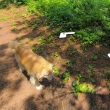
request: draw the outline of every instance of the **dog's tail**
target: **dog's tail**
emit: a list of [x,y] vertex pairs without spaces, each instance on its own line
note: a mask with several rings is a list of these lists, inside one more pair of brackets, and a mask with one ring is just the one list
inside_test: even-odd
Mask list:
[[20,43],[16,41],[13,41],[9,43],[9,47],[13,49],[16,49]]

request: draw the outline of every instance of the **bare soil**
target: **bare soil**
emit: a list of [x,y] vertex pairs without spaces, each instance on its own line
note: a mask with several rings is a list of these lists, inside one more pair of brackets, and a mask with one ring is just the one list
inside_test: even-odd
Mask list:
[[[54,40],[49,40],[49,35],[57,29],[52,29],[48,26],[44,25],[44,18],[37,19],[33,14],[30,18],[30,14],[25,7],[17,7],[11,6],[0,10],[0,110],[110,110],[110,59],[106,56],[110,51],[110,49],[101,45],[97,44],[87,47],[86,51],[83,50],[79,41],[75,41],[68,36],[67,38],[63,39],[59,39],[57,34],[54,36]],[[19,70],[16,62],[14,56],[14,50],[9,49],[8,45],[12,40],[17,40],[20,42],[26,42],[30,43],[35,53],[42,55],[46,59],[53,63],[62,73],[69,69],[70,75],[70,79],[65,84],[56,74],[53,81],[49,82],[45,79],[41,83],[46,87],[41,91],[37,91],[34,86],[33,87],[25,76],[26,72],[22,74]],[[87,76],[85,82],[91,84],[95,89],[95,94],[89,93],[80,93],[80,95],[70,92],[74,89],[72,86],[72,82],[76,81],[75,77],[79,74]],[[47,38],[48,41],[43,40],[41,45],[39,46],[43,37]],[[70,66],[66,63],[69,59],[72,61]],[[93,76],[89,78],[88,74],[92,71]],[[37,25],[33,28],[31,24],[33,23]],[[93,67],[89,66],[93,64]],[[95,81],[90,80],[94,79]]]

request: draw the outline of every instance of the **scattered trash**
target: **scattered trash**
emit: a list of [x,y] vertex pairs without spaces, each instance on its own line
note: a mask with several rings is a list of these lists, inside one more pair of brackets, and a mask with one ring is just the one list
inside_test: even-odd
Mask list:
[[110,53],[109,52],[108,57],[110,57]]
[[64,38],[68,35],[66,34],[75,34],[75,32],[64,32],[60,33],[59,39],[60,38]]

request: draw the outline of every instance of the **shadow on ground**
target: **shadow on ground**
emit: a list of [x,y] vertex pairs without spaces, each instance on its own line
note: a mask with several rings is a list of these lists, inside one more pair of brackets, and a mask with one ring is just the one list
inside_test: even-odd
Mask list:
[[[80,42],[77,42],[68,37],[68,38],[63,39],[59,39],[58,36],[53,36],[51,40],[49,40],[50,35],[49,30],[51,34],[52,30],[53,29],[48,28],[41,21],[40,25],[36,25],[38,26],[32,30],[21,38],[17,38],[18,41],[24,40],[28,38],[32,40],[27,41],[33,43],[32,47],[34,52],[38,54],[43,56],[43,57],[51,62],[53,62],[56,66],[60,65],[59,68],[61,71],[62,69],[60,68],[65,68],[64,70],[68,70],[70,73],[71,77],[74,77],[81,73],[82,76],[86,76],[85,80],[83,82],[89,83],[96,86],[97,93],[95,94],[82,94],[76,98],[76,96],[75,95],[71,93],[71,85],[67,86],[63,86],[61,87],[58,82],[53,82],[51,86],[47,84],[46,88],[42,91],[40,96],[36,98],[33,96],[31,96],[25,101],[26,109],[30,109],[46,110],[44,109],[53,110],[62,110],[60,109],[67,110],[78,110],[94,110],[98,109],[105,110],[109,110],[110,98],[109,91],[107,88],[110,86],[108,82],[106,81],[110,79],[110,76],[107,74],[110,70],[110,61],[108,57],[107,59],[107,54],[109,53],[109,49],[103,46],[101,46],[97,44],[91,46],[87,48],[87,51],[83,51],[82,46],[81,48]],[[70,63],[68,65],[67,62],[62,63],[61,65],[57,63],[60,62],[59,57],[62,59],[66,59],[68,61],[69,59]],[[35,39],[39,39],[43,35],[43,39],[37,44],[37,40]],[[35,20],[31,19],[30,21],[35,23],[38,23],[37,21],[35,22]],[[88,73],[92,73],[93,75],[91,78]],[[55,53],[57,53],[56,57]],[[56,87],[53,86],[57,85],[56,86]],[[104,98],[105,100],[102,99]]]
[[[58,89],[59,81],[56,87],[54,87],[56,83],[55,81],[51,86],[46,86],[46,87],[41,93],[39,97],[35,98],[34,96],[30,96],[24,103],[26,108],[24,109],[30,109],[28,110],[34,109],[43,110],[47,109],[48,110],[75,110],[94,110],[98,109],[105,110],[109,110],[110,99],[109,90],[107,89],[109,85],[106,81],[110,79],[110,76],[107,74],[110,70],[110,61],[108,57],[107,59],[107,53],[109,53],[109,49],[105,47],[101,46],[97,44],[89,47],[88,47],[86,52],[82,50],[79,42],[77,42],[73,44],[71,44],[72,40],[68,38],[64,39],[60,39],[56,36],[55,35],[54,40],[48,40],[48,36],[46,34],[46,37],[44,31],[40,30],[42,32],[37,32],[37,29],[35,29],[28,34],[17,40],[23,40],[24,38],[28,38],[33,39],[33,42],[35,42],[37,37],[38,39],[40,35],[41,36],[45,36],[45,37],[44,44],[41,43],[41,45],[33,43],[34,51],[36,53],[43,56],[46,59],[52,62],[57,66],[60,61],[58,58],[60,56],[61,59],[71,60],[70,65],[65,62],[64,65],[62,63],[59,67],[60,70],[62,70],[61,68],[65,68],[64,70],[69,70],[70,72],[71,77],[74,77],[80,74],[84,76],[87,76],[84,82],[89,83],[96,86],[97,93],[95,94],[81,94],[78,98],[75,94],[71,93],[71,85],[67,86],[63,86],[59,88]],[[87,74],[91,73],[89,72],[93,73],[93,76],[91,77]],[[54,56],[55,51],[59,55]],[[96,80],[94,81],[90,80],[92,79]],[[32,33],[36,33],[36,34],[33,35]],[[93,65],[93,69],[92,67],[91,65]]]
[[[109,110],[110,104],[110,96],[108,88],[110,88],[110,82],[109,84],[110,76],[110,59],[106,57],[108,52],[109,54],[109,48],[104,47],[97,44],[92,46],[88,47],[86,52],[83,50],[79,41],[75,41],[70,37],[63,39],[59,39],[58,36],[50,34],[56,30],[52,29],[47,26],[43,23],[44,19],[40,19],[39,17],[36,22],[36,18],[29,18],[26,22],[28,26],[29,30],[27,31],[27,29],[23,27],[22,28],[23,22],[19,21],[16,25],[17,29],[17,32],[15,28],[15,31],[12,30],[13,33],[20,33],[24,31],[26,32],[22,37],[19,37],[14,40],[16,40],[24,42],[28,37],[28,41],[32,46],[33,51],[38,54],[43,56],[46,59],[54,64],[55,64],[55,66],[59,68],[61,72],[62,73],[67,70],[71,73],[70,74],[71,78],[73,78],[70,84],[67,83],[69,82],[64,83],[58,76],[55,76],[55,80],[54,81],[50,83],[45,79],[44,79],[42,83],[45,87],[40,93],[39,95],[36,95],[38,91],[36,91],[36,94],[33,94],[25,98],[25,100],[22,100],[24,110],[78,110]],[[18,91],[23,82],[23,81],[25,77],[20,74],[14,71],[18,70],[17,64],[14,58],[14,52],[8,50],[8,44],[2,44],[4,45],[0,45],[0,78],[0,94],[7,90],[9,91],[13,91],[13,94]],[[81,93],[78,97],[75,93],[71,93],[71,90],[74,89],[71,85],[75,78],[76,75],[77,77],[80,73],[81,76],[86,76],[84,81],[81,80],[81,84],[83,82],[89,83],[96,86],[96,87],[98,91],[96,94],[88,93]],[[1,103],[1,106],[11,100],[12,96],[10,96],[10,99],[8,99],[4,102]],[[38,24],[33,28],[32,26],[30,23]],[[92,76],[89,76],[89,73],[92,73]],[[26,75],[26,72],[24,72],[24,75]],[[25,86],[24,84],[24,88],[25,90]],[[19,28],[20,25],[21,27]],[[103,89],[106,88],[108,89]],[[25,97],[25,93],[24,96]]]

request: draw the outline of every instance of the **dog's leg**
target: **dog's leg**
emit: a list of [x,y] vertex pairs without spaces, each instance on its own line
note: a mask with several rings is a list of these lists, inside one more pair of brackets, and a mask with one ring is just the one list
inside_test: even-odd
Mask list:
[[19,68],[20,72],[22,72],[26,69],[21,65],[23,64],[18,63]]
[[34,76],[30,76],[30,81],[32,85],[36,85],[35,84],[36,81]]
[[40,83],[36,77],[37,76],[31,75],[30,77],[30,81],[32,85],[35,85],[37,90],[41,90],[43,87]]
[[20,57],[16,54],[15,53],[15,58],[18,64],[20,72],[23,72],[25,69],[21,63],[20,62]]

